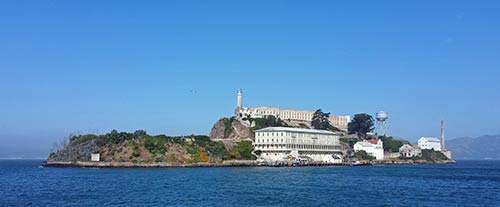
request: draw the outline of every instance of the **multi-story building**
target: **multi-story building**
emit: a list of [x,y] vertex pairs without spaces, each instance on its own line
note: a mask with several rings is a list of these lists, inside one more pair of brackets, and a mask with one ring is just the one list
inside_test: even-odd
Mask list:
[[333,155],[341,154],[342,152],[339,140],[341,134],[339,133],[323,130],[308,129],[284,127],[270,127],[262,129],[256,130],[255,135],[254,148],[254,152],[259,152],[259,158],[268,161],[273,161],[307,160],[314,162],[331,162],[332,156]]
[[422,149],[426,149],[430,150],[432,149],[436,151],[441,151],[441,142],[438,138],[432,137],[420,137],[422,138],[418,139],[418,146]]
[[357,142],[354,146],[354,150],[355,152],[364,151],[369,155],[375,157],[377,161],[378,160],[383,160],[384,158],[384,153],[383,144],[382,140],[378,139],[376,140],[365,140]]
[[[240,88],[237,93],[237,106],[235,112],[236,117],[243,118],[249,117],[252,118],[262,118],[271,115],[286,121],[292,121],[310,123],[314,115],[314,111],[298,110],[287,109],[266,107],[248,108],[243,107],[242,102],[242,92]],[[330,115],[329,120],[331,125],[343,131],[347,131],[347,126],[350,120],[350,116],[334,116]]]

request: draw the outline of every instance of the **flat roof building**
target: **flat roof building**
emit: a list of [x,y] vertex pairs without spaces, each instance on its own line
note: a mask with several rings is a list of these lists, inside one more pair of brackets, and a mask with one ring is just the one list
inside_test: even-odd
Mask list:
[[268,161],[281,161],[304,160],[315,162],[330,162],[332,155],[337,154],[341,154],[341,148],[339,140],[341,133],[339,133],[323,130],[308,129],[284,127],[270,127],[262,129],[256,130],[255,135],[254,147],[255,152],[260,151],[259,158]]
[[430,150],[432,149],[435,151],[441,151],[441,142],[438,138],[432,137],[420,137],[422,138],[418,139],[418,146],[422,149],[426,149]]

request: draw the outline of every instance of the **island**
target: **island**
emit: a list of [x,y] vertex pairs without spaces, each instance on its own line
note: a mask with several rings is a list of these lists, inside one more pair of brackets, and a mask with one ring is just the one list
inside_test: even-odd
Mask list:
[[[319,109],[315,111],[296,110],[266,107],[246,108],[242,106],[242,90],[237,91],[237,105],[234,116],[219,119],[213,126],[209,136],[205,135],[172,136],[162,135],[149,135],[144,129],[133,132],[120,132],[116,130],[100,135],[93,134],[71,135],[57,144],[42,166],[51,167],[194,167],[267,166],[321,166],[344,165],[351,166],[389,164],[409,164],[454,163],[451,157],[451,152],[444,147],[444,122],[441,123],[441,140],[433,137],[421,137],[416,145],[405,140],[383,135],[374,134],[374,118],[367,113],[355,114],[353,118],[346,116],[333,116]],[[387,113],[377,113],[377,120],[381,114],[386,117]]]

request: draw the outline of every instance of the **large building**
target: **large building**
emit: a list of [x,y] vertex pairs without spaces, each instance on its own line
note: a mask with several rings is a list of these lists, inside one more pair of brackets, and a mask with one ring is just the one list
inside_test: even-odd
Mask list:
[[379,140],[365,140],[357,142],[354,146],[354,150],[355,152],[364,151],[369,155],[375,157],[377,161],[378,160],[383,160],[384,158],[384,153],[383,144],[382,140],[378,139]]
[[254,152],[259,152],[259,158],[264,160],[273,162],[301,160],[306,160],[314,162],[331,162],[332,156],[335,155],[342,154],[341,146],[339,141],[340,133],[323,130],[308,129],[284,127],[270,127],[262,129],[256,130],[255,135],[254,148]]
[[432,137],[420,137],[422,138],[418,139],[418,146],[422,149],[426,149],[430,150],[432,149],[436,151],[441,151],[441,142],[438,138]]
[[[312,120],[314,113],[314,111],[297,110],[277,108],[266,107],[248,108],[243,107],[242,100],[242,91],[240,88],[237,93],[237,106],[235,112],[236,117],[243,118],[249,117],[252,118],[262,118],[271,115],[286,121],[304,122],[309,125]],[[330,116],[329,119],[331,125],[343,131],[347,131],[347,127],[350,120],[350,116]]]

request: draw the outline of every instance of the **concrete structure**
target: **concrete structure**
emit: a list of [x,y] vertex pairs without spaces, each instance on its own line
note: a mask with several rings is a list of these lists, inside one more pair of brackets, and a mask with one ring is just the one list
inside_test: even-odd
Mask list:
[[[240,88],[237,93],[237,106],[235,112],[236,118],[245,118],[249,117],[252,118],[262,118],[271,115],[282,120],[287,121],[303,122],[309,125],[312,120],[315,111],[297,110],[287,109],[266,107],[248,108],[243,107],[242,102],[242,91]],[[340,129],[347,132],[347,126],[350,120],[350,116],[330,116],[329,119],[331,125]]]
[[377,161],[378,160],[382,160],[384,159],[384,155],[383,144],[382,140],[378,139],[379,140],[365,140],[358,142],[354,145],[354,150],[355,152],[364,151],[371,156],[375,157]]
[[384,160],[398,159],[400,156],[399,157],[399,152],[392,152],[384,151]]
[[91,161],[94,162],[99,162],[100,160],[100,154],[98,153],[92,153],[91,156]]
[[337,154],[341,154],[341,146],[339,141],[340,133],[323,130],[306,129],[283,127],[269,127],[262,129],[256,130],[255,135],[254,148],[254,152],[260,151],[259,159],[267,161],[276,162],[300,161],[305,160],[313,162],[322,162],[329,163],[338,161],[338,156],[331,156]]
[[422,138],[418,139],[418,146],[422,149],[426,149],[430,150],[432,149],[436,151],[441,151],[441,144],[439,139],[434,137],[420,137]]
[[412,145],[412,146],[414,149],[414,153],[416,157],[421,157],[422,155],[422,149],[417,145]]
[[441,151],[448,159],[452,159],[451,155],[451,151],[448,151],[445,147],[445,127],[444,120],[441,120]]
[[407,144],[405,144],[399,148],[399,155],[400,157],[409,158],[414,157],[418,157],[422,156],[422,153],[420,147],[416,146],[414,146]]

